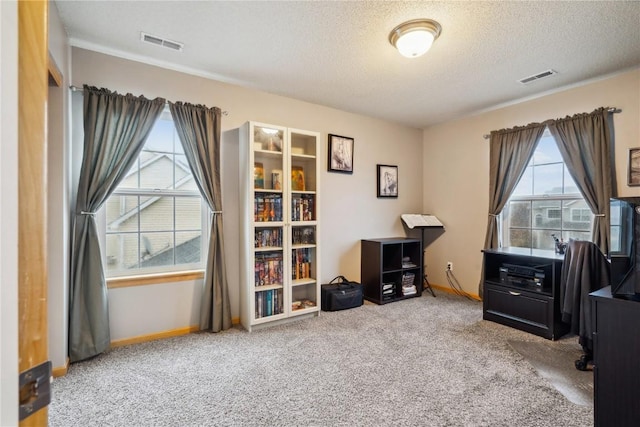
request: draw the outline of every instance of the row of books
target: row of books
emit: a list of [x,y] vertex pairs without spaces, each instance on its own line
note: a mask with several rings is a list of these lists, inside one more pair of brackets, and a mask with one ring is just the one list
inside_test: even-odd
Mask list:
[[292,241],[294,245],[299,244],[315,244],[315,227],[292,227]]
[[264,194],[256,193],[254,201],[254,221],[258,222],[279,221],[283,221],[282,202],[282,196],[279,194]]
[[283,262],[282,253],[265,253],[256,255],[255,262],[255,286],[265,286],[279,284],[283,284]]
[[257,292],[255,296],[255,317],[258,318],[266,317],[283,313],[283,289],[273,289],[271,290]]
[[292,279],[297,279],[308,278],[312,277],[311,272],[311,266],[312,248],[305,248],[301,249],[294,249],[292,252]]
[[282,247],[282,230],[279,228],[269,228],[265,229],[255,229],[255,248],[268,247]]
[[314,219],[314,200],[315,196],[312,194],[301,194],[303,195],[298,195],[292,198],[291,214],[293,221],[310,221]]

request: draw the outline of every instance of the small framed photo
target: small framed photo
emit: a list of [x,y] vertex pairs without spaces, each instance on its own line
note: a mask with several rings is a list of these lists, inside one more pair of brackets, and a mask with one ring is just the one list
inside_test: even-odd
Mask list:
[[398,198],[398,166],[386,165],[377,164],[377,198]]
[[328,149],[328,171],[333,172],[352,174],[353,170],[354,139],[349,137],[342,136],[331,134],[329,134]]
[[640,147],[629,149],[628,179],[628,186],[640,186]]

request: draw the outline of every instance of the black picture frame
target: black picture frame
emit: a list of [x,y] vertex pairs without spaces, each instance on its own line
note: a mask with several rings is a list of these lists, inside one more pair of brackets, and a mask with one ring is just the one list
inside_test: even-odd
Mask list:
[[349,174],[353,174],[354,144],[354,138],[332,134],[328,134],[328,171]]
[[394,165],[377,164],[377,198],[398,198],[398,166]]
[[640,186],[640,147],[639,147],[629,149],[628,172],[628,186]]

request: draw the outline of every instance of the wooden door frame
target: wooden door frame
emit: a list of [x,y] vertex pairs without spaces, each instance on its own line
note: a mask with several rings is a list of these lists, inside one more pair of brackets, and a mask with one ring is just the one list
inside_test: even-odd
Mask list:
[[[22,372],[48,361],[47,272],[46,241],[46,158],[48,75],[48,1],[18,1],[18,210],[18,314],[19,318],[18,335],[18,370]],[[20,426],[47,426],[48,414],[46,406],[20,422]]]

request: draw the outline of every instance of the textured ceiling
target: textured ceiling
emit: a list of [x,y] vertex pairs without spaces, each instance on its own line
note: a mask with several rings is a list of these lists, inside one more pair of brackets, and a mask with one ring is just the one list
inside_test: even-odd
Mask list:
[[[73,45],[187,72],[272,93],[421,128],[620,71],[640,66],[640,1],[591,1],[587,2],[523,1],[516,2],[442,1],[395,2],[391,1],[258,1],[73,1],[59,0],[55,3]],[[442,24],[442,33],[429,52],[418,59],[403,58],[388,42],[388,34],[398,23],[415,18],[432,18]],[[181,53],[139,41],[141,31],[186,44]],[[554,69],[558,75],[524,86],[517,80],[547,70]]]

